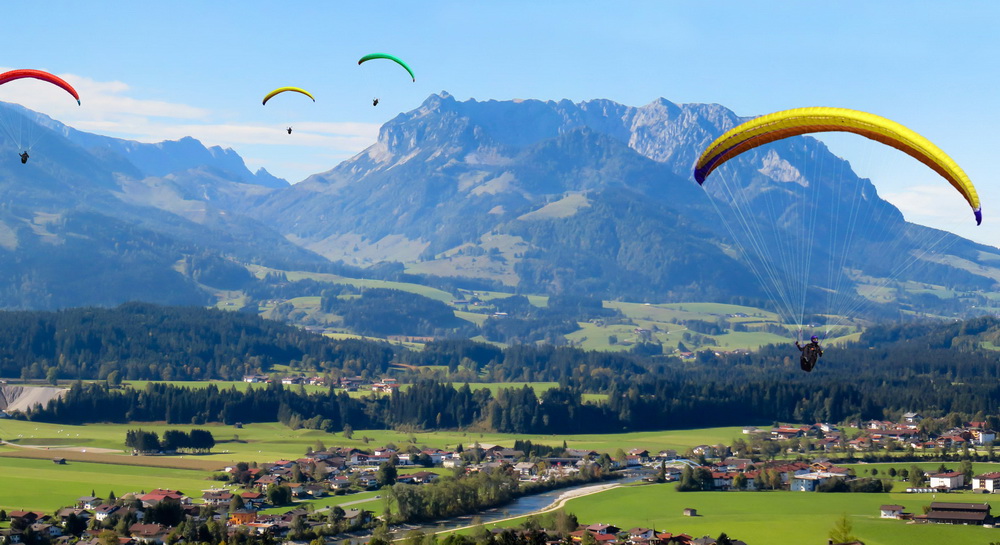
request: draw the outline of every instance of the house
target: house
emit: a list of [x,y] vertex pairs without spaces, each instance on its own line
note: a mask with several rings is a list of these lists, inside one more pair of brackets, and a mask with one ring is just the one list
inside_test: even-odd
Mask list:
[[972,486],[974,490],[985,490],[991,493],[995,493],[1000,491],[1000,472],[992,472],[974,476]]
[[420,484],[424,484],[432,482],[440,476],[436,473],[425,471],[419,471],[410,474],[409,476],[413,481],[415,483]]
[[99,521],[103,521],[111,515],[117,512],[120,508],[119,506],[111,504],[102,504],[93,510],[94,512],[94,517]]
[[77,499],[77,505],[81,508],[91,510],[95,509],[103,503],[103,499],[98,497],[92,496],[84,496]]
[[962,472],[954,471],[938,473],[929,475],[929,484],[931,488],[941,488],[949,490],[957,489],[964,486],[964,475]]
[[39,511],[28,511],[17,510],[8,512],[8,518],[12,521],[18,520],[27,525],[42,521],[43,522],[49,520],[50,516],[43,512]]
[[929,510],[923,518],[929,522],[966,525],[970,524],[979,525],[992,521],[990,504],[932,502]]
[[273,484],[277,485],[281,484],[285,480],[279,475],[266,475],[254,481],[254,485],[260,488],[260,489],[264,489]]
[[259,492],[248,491],[240,494],[244,501],[246,506],[258,509],[266,502],[266,495]]
[[351,527],[369,523],[372,519],[372,513],[373,512],[359,509],[347,509],[345,512],[344,518]]
[[641,540],[653,540],[656,536],[656,532],[652,529],[639,527],[635,527],[628,530],[629,538],[630,541]]
[[441,464],[445,459],[453,458],[454,453],[450,451],[445,451],[438,449],[429,449],[421,451],[421,453],[428,456],[430,459],[432,464]]
[[496,451],[494,455],[493,454],[494,459],[498,459],[506,461],[511,462],[518,460],[524,457],[524,452],[520,450],[511,449],[507,448],[503,448]]
[[52,524],[41,522],[37,522],[30,526],[31,530],[37,535],[47,537],[49,540],[62,536],[62,529],[58,526]]
[[665,449],[658,452],[656,458],[660,460],[671,460],[676,459],[678,455],[676,449]]
[[706,457],[716,457],[716,451],[714,447],[707,445],[699,445],[691,449],[695,455],[702,455]]
[[11,544],[17,544],[22,543],[23,535],[23,531],[17,529],[10,528],[6,529],[0,530],[0,542],[3,542]]
[[90,511],[85,510],[81,508],[66,507],[56,511],[56,517],[63,522],[64,522],[72,515],[80,519],[86,520],[90,519],[92,515]]
[[737,471],[744,470],[753,463],[752,459],[729,457],[716,464],[727,471]]
[[528,478],[537,474],[537,464],[530,462],[517,462],[513,467],[514,471],[518,472],[521,478]]
[[638,448],[634,448],[629,450],[626,454],[630,456],[636,456],[643,462],[649,461],[650,456],[650,452],[646,449]]
[[880,518],[899,519],[903,513],[904,507],[899,505],[881,505],[880,508]]
[[600,523],[598,524],[592,524],[586,527],[586,530],[594,534],[599,535],[603,535],[607,534],[614,535],[620,532],[622,530],[620,528],[612,525]]
[[164,500],[175,501],[183,505],[190,504],[192,501],[179,490],[159,489],[155,489],[151,492],[138,497],[144,507],[152,507]]
[[683,515],[686,516],[693,517],[698,516],[697,514],[697,510],[693,508],[685,508],[683,511]]
[[923,418],[919,413],[913,412],[907,412],[902,415],[903,422],[907,424],[914,425],[918,424]]
[[147,543],[162,544],[169,533],[169,529],[162,525],[157,523],[151,524],[135,523],[129,527],[129,531],[137,542],[142,543]]
[[203,496],[203,502],[208,505],[219,506],[223,505],[228,506],[232,500],[234,495],[228,490],[212,490],[204,492]]
[[995,431],[984,429],[974,429],[970,430],[975,444],[982,446],[991,444],[997,437]]
[[269,376],[265,375],[254,374],[250,375],[243,375],[243,382],[250,383],[265,383],[269,381]]
[[844,479],[848,476],[842,472],[820,471],[818,472],[812,472],[801,474],[796,474],[792,479],[790,483],[790,490],[795,491],[814,491],[819,487],[831,479],[837,478]]
[[229,525],[244,525],[257,522],[257,512],[254,510],[249,510],[245,509],[243,510],[238,510],[234,511],[229,514]]

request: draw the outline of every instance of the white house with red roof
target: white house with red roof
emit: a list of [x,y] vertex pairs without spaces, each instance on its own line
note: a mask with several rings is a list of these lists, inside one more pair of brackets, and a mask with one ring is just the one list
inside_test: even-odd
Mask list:
[[951,490],[961,488],[964,486],[964,473],[957,471],[949,471],[929,475],[929,486],[932,488],[941,488]]

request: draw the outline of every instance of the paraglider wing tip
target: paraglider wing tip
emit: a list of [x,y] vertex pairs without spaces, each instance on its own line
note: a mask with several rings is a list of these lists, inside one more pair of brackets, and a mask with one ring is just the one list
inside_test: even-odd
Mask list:
[[82,105],[80,100],[78,99],[77,101],[78,105]]
[[416,77],[412,78],[412,81],[415,82],[415,78]]
[[700,169],[696,169],[694,173],[695,180],[700,184],[698,185],[703,185],[704,182],[706,177],[704,171]]
[[979,208],[974,211],[977,223],[977,225],[980,225],[982,221],[982,213],[981,208]]

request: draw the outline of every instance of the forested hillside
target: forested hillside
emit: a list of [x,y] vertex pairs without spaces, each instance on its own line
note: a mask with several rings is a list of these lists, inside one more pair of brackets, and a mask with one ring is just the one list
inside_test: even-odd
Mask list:
[[111,371],[128,380],[165,380],[238,379],[247,373],[267,371],[274,365],[296,363],[312,369],[333,368],[376,373],[385,371],[393,353],[384,343],[349,340],[336,341],[254,315],[191,307],[166,307],[144,303],[128,303],[113,309],[83,308],[56,312],[28,311],[0,312],[0,376],[26,378],[105,379]]
[[[176,422],[282,421],[326,429],[405,426],[423,429],[472,427],[507,432],[568,433],[717,426],[781,420],[834,421],[857,418],[880,418],[914,409],[931,415],[957,412],[983,416],[1000,414],[1000,346],[1000,318],[982,318],[954,324],[924,323],[875,327],[847,347],[829,347],[813,374],[798,371],[797,352],[790,344],[768,347],[757,353],[721,354],[703,350],[691,361],[674,357],[583,351],[576,348],[526,344],[503,349],[492,345],[459,340],[429,343],[419,351],[368,341],[335,341],[246,315],[196,309],[170,309],[134,304],[111,310],[84,309],[57,313],[8,313],[0,315],[3,376],[36,373],[83,379],[107,378],[112,371],[142,379],[151,376],[197,374],[198,378],[229,378],[219,372],[260,372],[275,364],[289,364],[303,372],[378,377],[390,372],[409,386],[393,395],[358,399],[337,391],[309,394],[275,384],[242,392],[231,389],[188,389],[173,385],[152,385],[144,390],[110,389],[102,383],[75,386],[68,396],[30,417],[46,421],[157,420]],[[526,387],[492,392],[450,385],[467,381],[553,381],[560,386],[540,393]],[[603,401],[585,402],[582,394],[603,394]]]

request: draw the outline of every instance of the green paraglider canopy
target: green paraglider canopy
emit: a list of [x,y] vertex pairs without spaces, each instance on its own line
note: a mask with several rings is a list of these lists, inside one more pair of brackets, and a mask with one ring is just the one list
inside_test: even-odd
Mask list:
[[404,68],[409,74],[415,83],[415,75],[408,65],[403,61],[397,57],[389,54],[381,53],[373,53],[363,56],[358,62],[359,65],[370,60],[379,59],[386,59],[395,62]]

